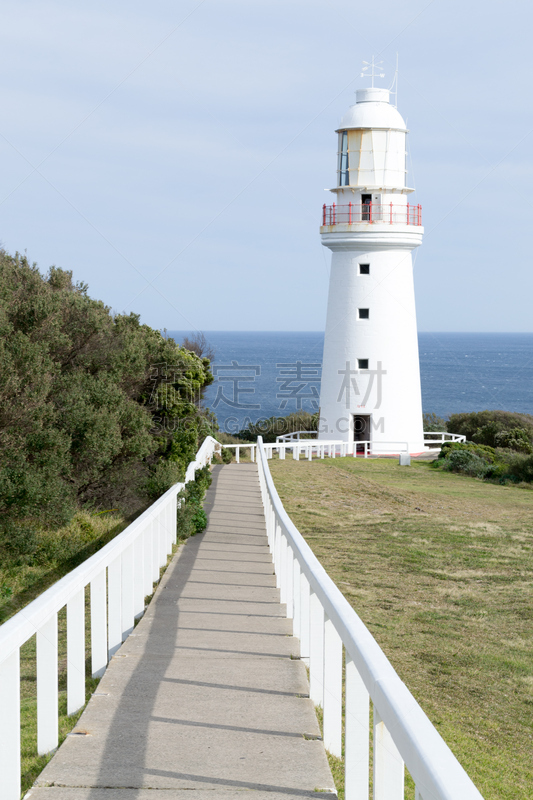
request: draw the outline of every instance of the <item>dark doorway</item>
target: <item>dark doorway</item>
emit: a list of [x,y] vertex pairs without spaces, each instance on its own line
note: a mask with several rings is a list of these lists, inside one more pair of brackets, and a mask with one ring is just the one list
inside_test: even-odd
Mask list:
[[362,206],[362,221],[371,221],[372,198],[372,194],[361,194]]
[[358,442],[370,441],[371,438],[370,433],[370,423],[371,415],[359,415],[354,415],[353,421],[354,423],[354,443],[357,447],[357,450],[364,450],[364,445],[357,446]]

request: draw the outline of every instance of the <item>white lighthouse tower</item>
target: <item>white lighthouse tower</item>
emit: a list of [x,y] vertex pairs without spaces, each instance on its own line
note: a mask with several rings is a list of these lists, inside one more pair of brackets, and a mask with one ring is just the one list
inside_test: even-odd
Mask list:
[[363,441],[371,441],[370,450],[375,453],[392,453],[407,449],[411,453],[424,451],[418,345],[411,251],[422,243],[421,207],[410,202],[411,189],[406,186],[406,125],[395,106],[391,105],[389,90],[372,86],[356,91],[356,102],[343,117],[338,132],[337,178],[333,202],[322,209],[321,243],[332,251],[331,269],[321,386],[319,439],[343,439],[361,450]]

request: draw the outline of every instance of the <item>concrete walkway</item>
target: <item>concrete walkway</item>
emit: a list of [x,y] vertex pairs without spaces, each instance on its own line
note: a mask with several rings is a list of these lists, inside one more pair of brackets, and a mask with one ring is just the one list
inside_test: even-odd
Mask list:
[[40,776],[29,795],[36,800],[206,800],[237,798],[259,800],[316,797],[316,790],[332,791],[333,783],[308,690],[305,666],[298,658],[298,641],[291,636],[291,624],[280,604],[268,548],[255,463],[215,467],[213,483],[205,500],[210,522],[206,531],[185,543],[168,569],[143,619],[114,657],[78,724]]

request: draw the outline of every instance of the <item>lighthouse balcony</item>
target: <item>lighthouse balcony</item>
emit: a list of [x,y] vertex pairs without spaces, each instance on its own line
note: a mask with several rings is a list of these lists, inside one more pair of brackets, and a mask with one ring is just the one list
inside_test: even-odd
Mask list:
[[332,232],[336,229],[340,231],[353,230],[370,225],[409,226],[418,228],[422,226],[422,209],[420,204],[377,204],[373,203],[363,204],[348,203],[343,205],[323,205],[322,212],[322,220],[321,233]]

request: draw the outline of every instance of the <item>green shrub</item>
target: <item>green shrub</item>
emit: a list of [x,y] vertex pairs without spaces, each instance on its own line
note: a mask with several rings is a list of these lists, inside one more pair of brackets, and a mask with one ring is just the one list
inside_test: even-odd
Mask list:
[[499,448],[511,449],[512,450],[529,454],[533,454],[533,447],[531,443],[530,435],[526,429],[522,428],[514,428],[508,431],[501,431],[496,434],[495,439],[495,446]]
[[233,454],[232,450],[228,448],[222,447],[221,452],[222,463],[228,464],[232,462],[233,458]]
[[430,413],[423,413],[423,428],[424,432],[439,432],[447,430],[447,421],[443,418],[438,416],[434,412]]
[[524,482],[529,483],[533,482],[533,455],[522,455],[518,454],[509,454],[506,458],[505,471],[502,476],[515,482]]
[[[186,466],[194,456],[201,438],[213,430],[213,416],[201,408],[202,392],[212,381],[208,359],[188,351],[141,322],[137,314],[117,315],[102,303],[89,297],[87,285],[73,282],[72,273],[53,267],[44,275],[22,255],[12,256],[0,249],[0,516],[0,555],[29,557],[34,548],[34,522],[49,528],[66,525],[80,507],[118,507],[128,515],[184,477]],[[177,467],[163,465],[172,461]]]
[[207,516],[202,506],[202,502],[206,491],[211,483],[212,478],[209,467],[204,467],[196,472],[195,480],[188,483],[178,496],[177,527],[178,539],[186,539],[204,530],[207,525]]
[[450,471],[463,473],[474,477],[483,478],[486,476],[490,468],[489,464],[481,457],[473,452],[468,450],[456,450],[450,452],[442,465],[443,469]]
[[493,463],[497,460],[497,455],[495,449],[486,445],[483,445],[470,442],[446,442],[442,445],[438,460],[447,458],[452,452],[466,451],[474,454],[486,461],[489,465]]
[[465,435],[468,440],[477,441],[481,444],[487,444],[493,447],[497,446],[495,440],[496,435],[502,431],[509,431],[519,428],[527,431],[529,440],[533,440],[533,416],[525,414],[500,410],[484,410],[486,411],[457,414],[453,414],[448,421],[447,430],[452,433]]

